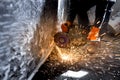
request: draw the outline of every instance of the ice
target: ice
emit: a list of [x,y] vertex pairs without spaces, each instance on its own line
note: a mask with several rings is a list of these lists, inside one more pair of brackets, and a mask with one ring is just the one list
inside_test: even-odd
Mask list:
[[[1,64],[0,69],[0,80],[23,80],[27,79],[28,73],[31,73],[33,70],[36,64],[33,64],[35,60],[34,59],[31,52],[30,51],[30,44],[32,37],[33,39],[33,34],[36,28],[36,25],[40,19],[40,12],[41,12],[44,1],[42,0],[35,0],[37,1],[31,0],[11,0],[4,0],[0,1],[0,11],[1,9],[0,16],[0,52],[0,60]],[[28,66],[31,65],[33,66]]]
[[8,75],[10,71],[10,65],[7,66],[3,69],[7,70],[5,72],[5,78],[4,76],[3,80],[8,80]]

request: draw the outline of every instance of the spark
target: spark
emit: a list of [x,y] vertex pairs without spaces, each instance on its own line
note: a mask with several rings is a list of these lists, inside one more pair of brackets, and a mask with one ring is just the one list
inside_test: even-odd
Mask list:
[[63,54],[61,57],[62,59],[66,61],[70,59],[70,56],[66,54]]
[[69,64],[69,62],[73,63],[74,61],[78,61],[78,59],[77,55],[74,54],[69,52],[62,52],[60,48],[56,46],[56,50],[58,51],[58,54],[61,59],[62,62],[68,62]]
[[57,46],[55,47],[61,57],[62,54],[61,50],[57,47],[59,46]]

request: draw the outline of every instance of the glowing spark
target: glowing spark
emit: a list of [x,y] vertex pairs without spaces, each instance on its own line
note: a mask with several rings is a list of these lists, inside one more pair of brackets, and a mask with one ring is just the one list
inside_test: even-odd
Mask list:
[[70,56],[66,55],[68,54],[64,54],[61,56],[62,60],[65,60],[66,61],[70,59]]
[[58,55],[60,56],[62,60],[68,60],[68,58],[69,58],[67,54],[65,55],[66,54],[62,54],[61,50],[56,46],[57,52],[58,50]]
[[55,47],[58,52],[58,53],[61,57],[62,53],[61,50],[56,46],[57,47]]
[[64,63],[64,61],[67,62],[65,61],[69,62],[72,62],[77,61],[77,58],[75,54],[68,52],[62,52],[60,48],[56,46],[56,50],[58,51],[59,58],[60,57]]

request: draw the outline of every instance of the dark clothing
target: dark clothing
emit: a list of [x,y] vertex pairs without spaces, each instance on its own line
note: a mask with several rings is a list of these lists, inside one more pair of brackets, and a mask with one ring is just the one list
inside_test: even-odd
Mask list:
[[[77,14],[78,18],[78,23],[83,25],[84,26],[88,26],[89,25],[89,21],[87,12],[91,7],[96,6],[95,15],[95,21],[94,25],[97,27],[99,27],[101,22],[102,22],[104,14],[106,13],[104,12],[107,11],[105,18],[104,22],[108,23],[110,17],[111,9],[112,5],[113,7],[114,2],[103,0],[69,0],[70,2],[69,6],[67,10],[68,14],[67,21],[69,21],[73,23],[74,20]],[[107,10],[106,9],[107,5],[108,6]]]

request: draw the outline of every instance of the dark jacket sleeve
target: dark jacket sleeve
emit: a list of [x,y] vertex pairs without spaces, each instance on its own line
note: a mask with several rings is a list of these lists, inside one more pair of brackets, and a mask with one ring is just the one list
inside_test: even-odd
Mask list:
[[73,0],[66,0],[68,1],[67,8],[67,21],[69,21],[73,23],[73,22],[75,18],[77,13],[76,12],[76,0],[75,1]]

